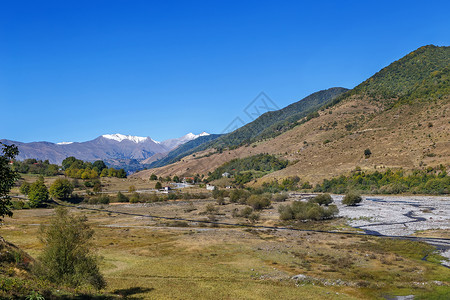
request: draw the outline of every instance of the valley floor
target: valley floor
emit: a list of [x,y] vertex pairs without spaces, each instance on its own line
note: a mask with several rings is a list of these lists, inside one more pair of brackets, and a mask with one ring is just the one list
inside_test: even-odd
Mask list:
[[[440,265],[442,257],[437,254],[434,247],[422,242],[381,237],[253,228],[204,224],[197,222],[166,220],[149,217],[149,215],[164,216],[197,220],[210,220],[205,208],[215,200],[195,200],[191,201],[174,201],[144,204],[123,204],[99,206],[84,205],[70,210],[77,214],[85,214],[96,231],[95,244],[102,259],[101,269],[108,283],[107,292],[130,297],[151,299],[381,299],[399,295],[414,295],[418,297],[447,297],[450,293],[450,269]],[[340,203],[341,196],[335,195],[335,199],[343,217],[325,222],[309,222],[295,225],[301,229],[311,229],[360,232],[367,230],[385,235],[405,235],[431,236],[449,238],[449,197],[402,197],[368,196],[359,207],[343,207]],[[37,236],[39,224],[46,224],[53,213],[52,209],[16,210],[13,217],[6,219],[0,233],[5,239],[16,244],[36,258],[43,247]],[[250,224],[243,218],[231,217],[234,208],[243,209],[243,205],[229,203],[225,205],[215,205],[218,210],[214,218],[220,222]],[[279,222],[277,208],[286,203],[273,203],[273,208],[262,211],[258,225],[286,225]],[[290,201],[304,196],[292,195]]]

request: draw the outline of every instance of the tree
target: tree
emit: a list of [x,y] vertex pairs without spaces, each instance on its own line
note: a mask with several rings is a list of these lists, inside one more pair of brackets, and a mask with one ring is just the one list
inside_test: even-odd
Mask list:
[[156,175],[155,174],[151,174],[150,179],[150,180],[154,181],[152,180],[157,180],[158,179]]
[[129,198],[127,197],[119,191],[117,194],[117,201],[120,202],[129,202]]
[[39,259],[39,263],[36,268],[37,273],[49,281],[76,287],[84,285],[90,285],[97,289],[103,288],[106,284],[99,270],[97,259],[91,252],[92,246],[91,242],[94,232],[87,223],[87,218],[83,216],[77,217],[71,216],[66,208],[61,207],[57,207],[55,216],[53,217],[49,226],[41,226],[40,231],[40,239],[44,243],[45,247]]
[[97,168],[97,172],[101,173],[104,169],[107,169],[107,167],[103,160],[98,160],[94,162],[92,166],[93,168]]
[[368,148],[364,150],[364,154],[365,158],[369,158],[370,157],[372,153],[370,149]]
[[31,201],[31,205],[32,207],[36,207],[40,205],[43,202],[47,201],[49,198],[49,193],[47,188],[42,180],[36,180],[31,186],[28,195],[28,197]]
[[21,184],[21,185],[19,190],[21,194],[26,195],[28,195],[31,185],[31,184],[25,181]]
[[179,183],[180,181],[179,177],[175,175],[173,178],[173,180],[175,183]]
[[349,206],[356,206],[356,204],[361,202],[362,201],[362,197],[358,194],[354,192],[350,191],[352,192],[348,192],[344,197],[342,201],[343,204]]
[[19,174],[15,171],[10,168],[9,164],[18,154],[18,150],[17,146],[13,145],[5,145],[2,143],[0,143],[3,147],[2,151],[2,155],[0,155],[0,221],[2,221],[4,216],[12,217],[11,204],[9,193],[14,184],[19,178]]
[[49,191],[51,195],[52,196],[59,199],[65,199],[70,197],[74,189],[73,185],[69,181],[68,179],[58,178],[50,187]]
[[155,185],[155,189],[162,189],[162,185],[161,182],[157,182]]

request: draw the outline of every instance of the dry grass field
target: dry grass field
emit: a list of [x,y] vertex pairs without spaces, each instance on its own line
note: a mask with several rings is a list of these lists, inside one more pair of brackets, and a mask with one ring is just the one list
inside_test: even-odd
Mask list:
[[[101,270],[108,284],[105,292],[130,298],[145,299],[376,299],[396,295],[415,295],[426,299],[444,297],[449,293],[450,270],[440,265],[432,247],[423,243],[371,237],[281,230],[257,229],[233,226],[226,226],[151,218],[147,215],[165,216],[207,221],[211,217],[206,212],[208,204],[213,204],[215,200],[194,200],[190,201],[173,201],[143,204],[85,205],[80,208],[71,208],[72,213],[86,215],[96,234],[94,243],[101,258]],[[34,257],[38,256],[43,247],[37,236],[39,225],[47,223],[53,213],[53,209],[16,210],[13,217],[6,219],[0,233],[5,239],[16,244]],[[248,224],[247,219],[232,217],[234,208],[243,209],[243,205],[229,203],[225,205],[214,204],[217,210],[214,218],[219,221]],[[344,219],[323,222],[302,223],[301,228],[349,230]],[[278,224],[277,202],[272,208],[262,211],[259,224],[274,225]],[[300,274],[305,275],[303,279],[293,281],[292,276]],[[421,260],[425,254],[429,254],[428,261]]]

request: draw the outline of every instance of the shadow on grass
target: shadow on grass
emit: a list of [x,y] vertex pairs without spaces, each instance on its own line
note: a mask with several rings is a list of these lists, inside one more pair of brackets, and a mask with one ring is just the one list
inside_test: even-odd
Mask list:
[[150,288],[134,287],[130,287],[132,288],[122,289],[118,289],[113,291],[114,294],[122,296],[125,299],[141,299],[141,297],[132,297],[133,295],[142,293],[146,293],[151,291],[155,289],[154,288]]

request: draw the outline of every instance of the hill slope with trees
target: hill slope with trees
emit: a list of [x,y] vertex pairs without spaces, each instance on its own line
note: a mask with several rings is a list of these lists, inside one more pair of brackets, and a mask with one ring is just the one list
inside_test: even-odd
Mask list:
[[[316,110],[312,118],[305,117],[290,125],[291,129],[271,139],[257,142],[234,149],[224,149],[222,152],[200,158],[203,152],[196,153],[196,158],[192,156],[185,157],[183,162],[152,170],[157,175],[169,175],[207,174],[226,162],[236,158],[242,158],[262,153],[269,153],[292,161],[287,168],[271,173],[258,180],[259,182],[292,176],[298,176],[313,183],[351,172],[358,166],[367,171],[404,168],[405,170],[420,169],[441,165],[450,166],[450,110],[449,77],[450,47],[438,47],[430,45],[422,47],[384,68],[352,90],[345,92]],[[146,176],[144,172],[137,176]]]

